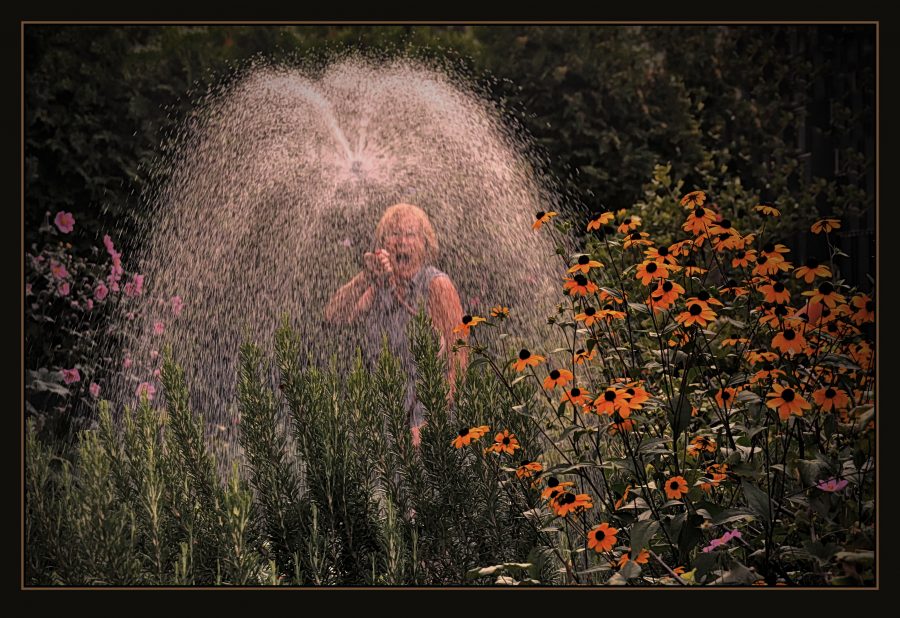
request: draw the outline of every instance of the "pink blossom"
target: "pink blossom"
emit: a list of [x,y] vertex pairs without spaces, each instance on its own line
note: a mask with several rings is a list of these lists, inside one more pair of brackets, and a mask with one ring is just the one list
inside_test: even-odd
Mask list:
[[81,380],[80,374],[77,368],[70,369],[62,369],[61,372],[62,377],[65,384],[71,384],[77,382]]
[[142,294],[143,290],[144,279],[144,275],[138,274],[133,275],[133,282],[135,286],[135,290],[137,295]]
[[156,321],[153,326],[153,330],[154,334],[159,335],[163,333],[165,329],[165,324],[161,321]]
[[132,297],[137,295],[133,282],[127,282],[124,287],[124,292],[127,297]]
[[143,382],[138,385],[135,393],[138,398],[141,399],[145,396],[151,402],[156,391],[156,390],[152,383],[147,382]]
[[825,492],[836,492],[840,491],[848,485],[848,481],[845,479],[839,480],[832,478],[828,480],[819,482],[816,487]]
[[183,299],[179,296],[173,296],[171,299],[171,303],[173,315],[178,316],[181,312],[183,308]]
[[157,350],[151,350],[150,353],[150,358],[154,360],[158,357],[158,353],[159,354]]
[[123,361],[123,367],[126,369],[130,368],[133,364],[133,360],[129,357],[126,357]]
[[114,246],[110,236],[107,233],[103,238],[103,242],[106,249],[109,254],[113,255],[115,252]]
[[63,233],[69,233],[74,229],[75,219],[71,213],[61,211],[56,214],[54,221],[57,228]]
[[721,546],[724,545],[735,538],[741,538],[741,531],[734,529],[725,533],[720,537],[712,540],[709,544],[702,549],[703,553],[708,553]]
[[154,378],[159,378],[161,374],[161,373],[160,369],[155,369],[152,374]]
[[94,290],[94,298],[98,301],[102,301],[108,296],[109,292],[109,288],[101,281]]
[[90,311],[91,310],[93,309],[94,305],[93,300],[91,299],[87,299],[85,305],[86,309]]
[[129,312],[124,316],[129,320],[133,320],[136,316],[135,312]]
[[101,391],[101,387],[96,382],[91,382],[89,389],[90,394],[93,398],[97,398]]
[[70,292],[70,286],[68,282],[64,281],[58,285],[58,294],[61,296],[67,296]]
[[25,290],[25,292],[26,296],[31,295],[32,295],[32,284],[30,283],[26,283]]
[[50,268],[51,272],[55,278],[60,279],[68,278],[69,274],[64,264],[61,264],[55,260],[51,260]]

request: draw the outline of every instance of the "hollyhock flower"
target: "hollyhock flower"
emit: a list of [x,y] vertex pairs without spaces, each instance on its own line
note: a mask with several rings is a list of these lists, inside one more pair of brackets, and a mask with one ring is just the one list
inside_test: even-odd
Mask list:
[[101,387],[96,382],[91,382],[89,389],[90,395],[94,398],[98,398],[101,391]]
[[170,301],[171,303],[172,311],[174,316],[178,316],[181,312],[183,308],[183,299],[179,296],[173,296]]
[[60,283],[58,287],[58,294],[61,296],[67,296],[70,292],[70,287],[69,283],[64,281],[64,282]]
[[141,382],[138,386],[135,392],[136,396],[140,399],[146,396],[147,400],[152,402],[156,390],[152,383],[146,382]]
[[64,264],[61,264],[55,260],[51,260],[50,269],[53,276],[57,279],[63,279],[68,278],[69,274]]
[[150,358],[154,360],[158,357],[158,353],[159,354],[157,350],[151,350],[150,353]]
[[165,328],[164,323],[161,321],[156,321],[153,326],[153,330],[154,334],[159,335],[160,335],[164,332]]
[[62,369],[61,372],[62,377],[65,384],[71,384],[77,382],[81,380],[80,374],[77,368],[70,369]]
[[133,364],[133,360],[129,357],[126,357],[123,361],[123,367],[126,369],[130,368]]
[[55,215],[54,223],[61,233],[69,233],[74,229],[75,220],[72,213],[60,211]]
[[109,288],[101,281],[97,285],[94,290],[94,298],[98,301],[102,301],[108,296],[109,292]]
[[93,309],[94,305],[94,303],[92,299],[87,299],[85,305],[86,309],[89,310],[89,311]]
[[828,480],[819,482],[816,486],[820,490],[831,493],[840,491],[848,485],[848,481],[845,479],[839,480],[832,478]]
[[161,374],[161,373],[160,369],[155,369],[152,374],[154,378],[159,378]]

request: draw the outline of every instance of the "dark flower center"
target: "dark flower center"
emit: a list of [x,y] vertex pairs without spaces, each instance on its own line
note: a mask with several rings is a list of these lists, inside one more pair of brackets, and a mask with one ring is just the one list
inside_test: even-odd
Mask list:
[[774,311],[775,315],[780,316],[786,316],[788,313],[788,307],[784,304],[779,304],[774,307]]
[[772,371],[773,367],[773,366],[770,362],[765,362],[762,366],[763,371],[767,372]]
[[763,248],[763,252],[769,253],[773,252],[775,249],[775,247],[773,243],[769,242],[769,243],[765,244]]
[[784,334],[784,338],[789,341],[793,341],[796,337],[796,332],[792,329],[785,329]]
[[588,317],[595,315],[596,311],[597,310],[593,307],[589,307],[585,309],[585,315],[590,316]]
[[837,395],[836,391],[832,388],[828,388],[825,392],[825,397],[829,399],[833,398]]
[[558,501],[560,505],[575,503],[576,497],[571,493],[566,492],[563,496],[562,495]]
[[768,259],[767,256],[763,255],[758,258],[758,264],[759,264],[763,265],[767,263]]
[[710,296],[709,292],[705,291],[701,291],[698,295],[698,299],[705,302],[709,300]]
[[627,391],[625,392],[632,396],[634,396],[636,391],[635,390],[634,388],[629,388],[625,390]]
[[531,463],[529,460],[523,460],[520,465],[520,467],[525,467]]
[[587,278],[583,275],[579,274],[574,277],[575,282],[579,286],[585,286],[587,282]]
[[659,247],[657,251],[657,254],[664,257],[668,255],[669,251],[667,247]]
[[536,219],[541,219],[543,216],[544,218],[545,212],[543,211],[538,211],[535,215]]
[[663,283],[662,287],[663,291],[668,293],[672,290],[674,286],[672,282],[667,281]]
[[548,487],[555,487],[559,485],[559,480],[555,477],[551,477],[548,481],[547,483]]
[[505,445],[509,445],[510,443],[510,438],[508,437],[504,437],[502,441],[503,444]]
[[609,390],[607,390],[604,394],[604,399],[609,402],[611,402],[615,400],[616,399],[616,395],[615,391]]
[[746,252],[742,250],[736,253],[736,258],[740,260],[741,259],[742,259],[746,256]]
[[596,540],[598,541],[602,541],[604,540],[606,535],[604,531],[602,530],[596,530],[594,535]]
[[606,303],[608,304],[604,305],[604,310],[610,311],[614,309],[614,306],[610,303]]
[[580,389],[576,387],[571,390],[570,393],[572,397],[578,397],[582,394],[581,393]]
[[521,349],[518,355],[518,356],[520,360],[524,360],[528,359],[531,355],[530,351],[526,349]]
[[736,280],[732,279],[729,279],[727,283],[727,287],[729,288],[733,288],[737,286],[737,284]]
[[469,432],[469,428],[462,428],[458,433],[460,437],[465,437]]
[[552,370],[549,375],[552,380],[557,380],[560,376],[560,372],[557,370]]
[[657,270],[657,266],[655,262],[651,262],[645,268],[646,272],[651,273],[655,272]]
[[631,240],[640,240],[642,236],[640,232],[635,231],[630,235]]
[[576,355],[579,355],[586,354],[586,352],[583,348],[579,348],[576,352]]
[[828,330],[830,333],[834,333],[838,332],[838,326],[833,322],[828,324]]
[[470,315],[465,315],[464,317],[463,315],[462,322],[463,324],[467,324],[471,322],[472,320],[472,316]]
[[795,392],[791,389],[784,389],[781,394],[781,398],[786,402],[792,402],[795,398]]
[[694,213],[695,217],[699,218],[703,217],[705,213],[705,209],[703,207],[697,206],[699,207],[695,208]]
[[866,311],[869,312],[874,312],[875,308],[875,302],[870,300],[866,302],[865,307]]
[[589,256],[585,255],[581,255],[578,259],[578,264],[583,265],[587,265],[590,260]]
[[671,481],[669,486],[673,491],[679,489],[679,483],[680,482],[672,480],[674,481]]
[[773,285],[773,289],[776,293],[780,293],[784,291],[785,287],[783,283],[779,282],[778,282]]
[[697,316],[701,314],[703,309],[701,305],[694,303],[696,304],[692,304],[689,308],[689,312],[691,316]]
[[730,229],[732,226],[731,220],[727,219],[723,219],[719,225],[724,229]]
[[806,260],[806,266],[811,269],[816,269],[819,265],[819,261],[816,257],[811,257]]
[[834,287],[832,283],[826,281],[821,284],[818,288],[818,290],[821,294],[826,296],[830,294],[834,291]]
[[623,220],[623,224],[626,225],[630,225],[632,221],[633,220],[629,217]]
[[723,391],[722,394],[722,399],[726,401],[730,399],[731,395],[732,394],[727,391]]

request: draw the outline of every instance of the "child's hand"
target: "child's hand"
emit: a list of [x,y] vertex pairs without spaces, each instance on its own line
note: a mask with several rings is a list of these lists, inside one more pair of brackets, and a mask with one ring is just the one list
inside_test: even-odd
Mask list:
[[364,255],[364,262],[366,270],[370,279],[381,284],[393,275],[393,271],[388,252],[382,249],[379,249],[374,252],[366,252]]

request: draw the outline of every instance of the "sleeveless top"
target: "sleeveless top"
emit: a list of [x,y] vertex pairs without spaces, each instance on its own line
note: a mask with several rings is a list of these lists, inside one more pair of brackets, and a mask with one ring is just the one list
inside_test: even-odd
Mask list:
[[[389,349],[399,360],[401,368],[408,376],[406,394],[405,407],[410,417],[410,425],[414,427],[420,425],[423,419],[424,406],[417,401],[415,384],[416,380],[415,362],[410,348],[408,327],[414,316],[411,312],[398,301],[390,285],[376,287],[372,306],[369,313],[363,318],[366,343],[366,352],[370,366],[374,367],[380,354],[383,338],[387,337]],[[417,312],[421,306],[427,310],[430,284],[436,278],[449,276],[433,266],[427,265],[420,269],[416,275],[405,285],[404,301]]]

